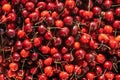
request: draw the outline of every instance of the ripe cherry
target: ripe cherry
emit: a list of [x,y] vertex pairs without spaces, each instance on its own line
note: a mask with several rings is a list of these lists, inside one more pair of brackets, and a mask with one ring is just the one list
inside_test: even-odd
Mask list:
[[12,8],[10,4],[8,3],[7,3],[3,5],[2,8],[3,11],[8,13],[9,12],[13,9]]
[[13,38],[15,37],[16,33],[14,29],[8,29],[7,32],[8,37]]
[[20,54],[22,58],[27,58],[28,57],[30,52],[24,49],[23,48],[20,52]]
[[59,74],[59,78],[62,80],[67,80],[69,78],[69,74],[66,72],[60,72]]
[[66,40],[65,42],[67,46],[72,46],[74,44],[75,40],[73,36],[69,36]]
[[35,39],[34,37],[33,44],[35,47],[39,47],[40,46],[42,42],[42,38],[40,37],[36,37]]
[[44,25],[40,25],[38,28],[38,33],[40,34],[44,34],[47,30],[45,26]]
[[18,52],[14,52],[12,56],[13,57],[13,61],[18,62],[20,61],[21,57],[19,53]]
[[96,57],[96,61],[101,64],[103,64],[105,62],[106,58],[103,54],[98,54]]
[[80,41],[85,44],[89,43],[90,39],[90,35],[88,34],[84,34],[80,37]]
[[12,63],[9,64],[9,67],[11,71],[17,71],[19,67],[17,63],[12,62]]
[[106,71],[105,76],[108,80],[113,80],[114,78],[114,74],[111,72],[107,72]]
[[32,48],[32,43],[27,39],[23,41],[23,45],[24,49],[29,50]]
[[45,72],[46,76],[50,77],[53,76],[53,68],[50,66],[46,66],[44,69],[44,74]]
[[50,47],[46,46],[42,46],[41,45],[40,50],[42,53],[43,54],[48,54],[50,51]]
[[18,30],[17,35],[18,38],[25,38],[26,34],[23,30]]
[[93,12],[89,11],[84,11],[83,14],[83,16],[85,20],[89,20],[89,19],[93,18]]
[[64,24],[62,20],[56,20],[55,22],[55,26],[59,28],[61,28],[65,25]]
[[74,59],[73,55],[69,53],[66,53],[66,55],[65,53],[63,57],[64,61],[68,62],[72,62]]
[[85,50],[81,49],[80,49],[76,51],[75,54],[76,58],[79,60],[85,59],[84,58],[86,54]]
[[72,73],[74,70],[74,66],[71,64],[67,64],[69,65],[65,65],[65,69],[67,73]]
[[88,80],[94,80],[95,76],[96,75],[92,72],[88,72],[86,75],[86,76]]
[[116,16],[120,17],[120,7],[119,7],[115,9]]
[[114,31],[113,30],[112,26],[108,25],[105,25],[103,29],[105,33],[110,34]]
[[100,7],[97,6],[92,8],[94,9],[92,10],[95,16],[99,16],[101,12],[102,11]]
[[75,1],[73,0],[66,0],[65,2],[65,6],[69,9],[73,9],[75,5]]
[[104,68],[105,68],[109,70],[111,70],[113,65],[114,64],[110,61],[105,61],[104,66],[103,64]]
[[120,74],[116,74],[115,79],[118,80],[120,79]]
[[68,36],[68,35],[70,31],[68,27],[63,27],[59,32],[60,36],[64,37]]
[[35,6],[33,2],[26,2],[25,7],[28,11],[33,11]]
[[73,18],[70,16],[66,16],[63,21],[64,22],[66,26],[72,26],[73,24]]
[[36,61],[38,59],[39,55],[37,52],[35,52],[30,55],[32,61]]
[[60,53],[56,53],[52,55],[53,61],[56,62],[60,62],[62,59],[62,55]]
[[47,76],[44,74],[42,74],[38,76],[38,80],[48,80]]
[[80,48],[80,42],[76,42],[78,41],[74,42],[74,45],[73,46],[76,50]]
[[52,65],[53,61],[54,60],[50,57],[49,57],[45,59],[44,62],[45,65],[48,66]]
[[110,21],[111,23],[114,19],[114,16],[112,11],[108,11],[106,12],[105,13],[105,19],[109,22]]

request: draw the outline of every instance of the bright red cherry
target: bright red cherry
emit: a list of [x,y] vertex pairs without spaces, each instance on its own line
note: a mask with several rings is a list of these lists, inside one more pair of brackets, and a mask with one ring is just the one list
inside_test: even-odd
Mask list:
[[42,53],[43,54],[48,54],[50,51],[50,47],[46,46],[42,46],[41,45],[40,50]]
[[53,76],[53,68],[50,66],[46,66],[44,69],[44,74],[45,72],[46,76],[50,77]]
[[74,71],[74,66],[71,64],[67,64],[69,65],[65,65],[65,68],[66,72],[71,73]]
[[2,8],[3,11],[8,13],[9,12],[13,9],[12,8],[10,4],[8,3],[7,3],[3,5]]
[[75,5],[75,1],[73,0],[66,0],[65,2],[65,6],[69,9],[73,9]]
[[114,19],[114,15],[112,11],[109,11],[105,12],[105,18],[108,22],[112,22]]
[[17,71],[19,67],[17,63],[12,62],[12,63],[9,64],[9,67],[11,71]]
[[95,76],[96,75],[92,72],[88,72],[86,75],[86,76],[88,80],[94,80]]
[[96,61],[101,64],[103,64],[105,62],[106,58],[103,54],[98,54],[96,57]]
[[62,80],[67,80],[69,78],[69,74],[66,72],[60,72],[59,74],[59,78]]
[[112,70],[113,63],[110,61],[105,61],[104,66],[103,64],[104,68],[105,68],[109,70]]

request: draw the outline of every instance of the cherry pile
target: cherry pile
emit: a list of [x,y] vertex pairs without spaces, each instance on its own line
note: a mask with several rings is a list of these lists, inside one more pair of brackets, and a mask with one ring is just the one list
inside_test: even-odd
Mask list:
[[0,80],[120,80],[120,0],[0,0]]

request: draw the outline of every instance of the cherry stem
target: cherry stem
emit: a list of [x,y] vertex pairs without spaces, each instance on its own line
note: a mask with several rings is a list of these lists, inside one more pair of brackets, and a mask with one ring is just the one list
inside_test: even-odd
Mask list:
[[24,59],[23,62],[22,66],[22,70],[23,70],[26,59]]
[[120,5],[120,4],[116,5],[112,5],[111,7],[119,7]]
[[90,11],[90,5],[91,7],[90,3],[90,0],[89,0],[88,5],[88,11]]
[[116,63],[113,63],[113,67],[116,72],[118,73],[118,69],[117,71],[118,67]]

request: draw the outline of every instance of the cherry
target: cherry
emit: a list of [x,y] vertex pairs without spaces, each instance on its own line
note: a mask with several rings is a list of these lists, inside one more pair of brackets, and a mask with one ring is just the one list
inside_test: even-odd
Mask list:
[[103,54],[98,54],[96,57],[96,61],[101,64],[103,64],[105,62],[106,58]]
[[70,16],[66,16],[63,21],[64,21],[65,25],[68,26],[72,26],[73,24],[73,18]]
[[113,30],[112,26],[108,25],[105,25],[103,29],[105,33],[110,34],[114,31]]
[[48,54],[50,51],[50,47],[46,46],[45,47],[44,45],[40,47],[40,52],[41,50],[42,54]]
[[31,33],[33,31],[32,26],[32,24],[28,23],[27,24],[23,26],[24,31],[27,33]]
[[[53,13],[52,11],[52,18],[55,20],[58,20],[59,19],[59,15],[58,12],[54,11]],[[55,22],[56,25],[56,21]]]
[[86,75],[87,79],[90,80],[94,80],[95,74],[92,72],[88,72]]
[[50,54],[52,55],[58,52],[58,49],[56,47],[52,47],[50,50]]
[[79,28],[79,27],[75,25],[75,26],[72,27],[72,32],[71,30],[72,35],[77,35]]
[[37,74],[38,70],[36,67],[32,67],[30,70],[30,73],[33,74]]
[[50,15],[49,11],[45,10],[41,12],[41,17],[50,17]]
[[81,42],[85,44],[89,43],[90,39],[90,35],[88,34],[83,34],[80,39]]
[[59,78],[62,80],[67,80],[69,78],[69,74],[66,72],[60,72],[59,74]]
[[110,61],[105,61],[104,66],[103,64],[104,68],[105,68],[109,70],[113,69],[112,68],[113,63]]
[[116,80],[119,80],[120,78],[120,74],[117,74],[115,77]]
[[105,76],[108,80],[113,80],[114,78],[114,74],[111,72],[107,72],[106,71]]
[[25,7],[28,11],[33,11],[35,6],[33,2],[26,2]]
[[96,66],[95,71],[96,69],[96,74],[99,75],[101,75],[103,71],[101,67],[100,66]]
[[115,40],[110,40],[109,42],[109,46],[113,49],[119,48],[118,47],[118,42]]
[[75,40],[73,36],[69,36],[66,40],[65,42],[67,46],[72,46],[74,44]]
[[65,25],[64,24],[62,20],[56,20],[55,22],[55,26],[59,28],[61,28]]
[[93,12],[89,11],[84,11],[83,14],[83,16],[85,20],[89,20],[89,19],[93,18]]
[[80,49],[76,51],[75,54],[75,55],[78,60],[80,60],[84,59],[85,55],[86,55],[86,51],[82,49]]
[[16,33],[14,29],[8,29],[7,32],[8,37],[13,38],[15,37]]
[[24,49],[23,48],[20,52],[21,57],[24,58],[28,57],[30,52]]
[[37,3],[37,8],[40,10],[45,10],[47,5],[45,2],[40,1],[40,2]]
[[105,34],[101,33],[100,35],[99,33],[98,39],[100,42],[107,43],[109,41],[109,37]]
[[40,34],[44,34],[46,31],[47,30],[45,26],[44,25],[40,25],[38,28],[39,35]]
[[116,16],[120,17],[120,7],[119,7],[115,9]]
[[96,6],[92,8],[94,9],[92,10],[95,16],[99,16],[101,12],[102,11],[100,7]]
[[34,12],[30,14],[29,15],[29,19],[30,17],[31,21],[36,22],[39,18],[39,13],[35,12]]
[[85,55],[85,58],[87,62],[91,62],[95,60],[95,56],[91,53],[89,53]]
[[62,55],[60,53],[56,53],[52,55],[53,61],[56,62],[60,62],[62,59]]
[[17,18],[17,15],[14,13],[9,13],[7,17],[7,20],[11,22],[15,22]]
[[24,39],[22,46],[23,44],[24,49],[29,50],[32,48],[32,44],[27,38],[25,41]]
[[53,59],[50,57],[49,57],[44,60],[44,64],[47,66],[49,66],[53,63]]
[[80,49],[80,42],[76,42],[78,41],[74,42],[74,43],[73,47],[77,50]]
[[8,3],[7,3],[3,5],[2,8],[3,11],[9,13],[12,9],[11,5]]
[[38,59],[39,55],[37,52],[33,52],[35,53],[32,53],[30,57],[31,57],[32,61],[36,61]]
[[59,4],[58,2],[56,6],[58,7],[56,8],[58,12],[61,12],[64,8],[64,4],[62,2],[59,2]]
[[67,37],[70,31],[68,27],[63,27],[59,32],[60,36],[65,37]]
[[7,29],[15,29],[16,27],[17,26],[13,23],[9,23],[7,26]]
[[62,39],[59,37],[58,37],[54,39],[53,44],[55,46],[60,46],[62,43]]
[[44,74],[45,72],[46,76],[50,77],[53,76],[53,68],[50,66],[46,66],[44,69]]
[[72,62],[74,59],[73,55],[69,53],[66,53],[66,55],[65,53],[63,57],[64,61],[68,62]]
[[69,9],[73,9],[75,5],[75,1],[73,0],[66,0],[65,2],[65,6]]
[[44,74],[42,74],[38,76],[38,80],[48,80],[47,76]]
[[64,46],[63,46],[61,50],[61,53],[64,54],[68,52],[68,48]]
[[12,62],[12,63],[9,64],[9,67],[11,71],[17,71],[19,67],[17,63]]
[[12,56],[13,57],[13,61],[18,62],[20,61],[21,57],[19,53],[18,52],[14,52]]
[[40,37],[36,37],[35,39],[34,37],[33,44],[35,47],[39,47],[40,46],[42,42],[42,38]]
[[120,29],[120,25],[119,27],[120,21],[119,20],[115,20],[113,23],[113,27],[116,29]]
[[16,50],[21,50],[22,48],[22,42],[20,41],[16,41],[15,46]]
[[98,80],[106,80],[106,79],[105,75],[102,75],[98,77]]
[[25,38],[26,34],[25,31],[21,30],[18,30],[17,35],[18,38]]
[[14,71],[10,70],[8,70],[7,73],[8,77],[11,78],[16,76],[16,73]]
[[114,20],[114,16],[112,11],[109,11],[105,12],[105,18],[108,22],[112,22]]
[[103,6],[108,9],[112,6],[112,1],[110,0],[106,0],[103,2]]
[[53,39],[53,35],[51,31],[47,31],[44,36],[45,39],[48,40],[52,40]]
[[74,66],[70,64],[66,65],[65,64],[65,69],[67,73],[72,73],[74,70]]
[[50,16],[51,17],[47,17],[46,20],[47,24],[51,26],[53,26],[55,24],[55,20]]

